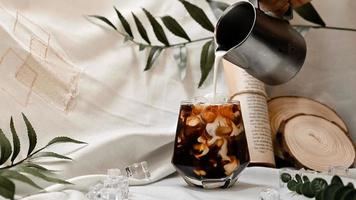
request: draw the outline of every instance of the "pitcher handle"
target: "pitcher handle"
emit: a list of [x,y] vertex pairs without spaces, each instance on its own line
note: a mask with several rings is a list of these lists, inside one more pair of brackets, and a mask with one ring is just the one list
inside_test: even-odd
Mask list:
[[[282,17],[282,19],[289,21],[289,20],[293,19],[293,9],[291,5],[290,0],[289,0],[290,6],[286,12]],[[257,9],[263,11],[260,9],[260,5],[259,0],[249,0]]]

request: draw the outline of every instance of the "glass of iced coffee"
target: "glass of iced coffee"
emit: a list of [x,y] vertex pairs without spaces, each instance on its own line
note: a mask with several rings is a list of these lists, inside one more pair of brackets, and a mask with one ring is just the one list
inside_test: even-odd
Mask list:
[[190,101],[183,101],[181,104],[178,121],[172,163],[183,178],[190,185],[206,188],[226,188],[232,186],[236,181],[239,175],[247,166],[249,162],[249,155],[241,111],[240,103],[237,101],[228,101],[224,100],[216,101],[201,101],[194,100]]

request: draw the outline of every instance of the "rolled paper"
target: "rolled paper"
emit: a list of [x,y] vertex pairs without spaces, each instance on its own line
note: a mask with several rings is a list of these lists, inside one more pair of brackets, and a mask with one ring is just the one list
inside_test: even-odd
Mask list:
[[267,107],[267,96],[264,84],[247,73],[241,68],[223,59],[223,63],[225,78],[229,90],[230,98],[234,100],[239,100],[241,105],[241,109],[247,142],[250,156],[251,165],[274,167],[275,165],[271,132]]

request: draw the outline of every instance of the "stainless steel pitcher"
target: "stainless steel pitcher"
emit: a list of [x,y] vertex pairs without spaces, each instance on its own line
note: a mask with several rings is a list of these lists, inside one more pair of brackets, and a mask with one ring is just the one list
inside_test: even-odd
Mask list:
[[245,69],[251,75],[269,85],[276,85],[284,83],[293,78],[299,71],[304,63],[306,55],[306,43],[303,37],[294,29],[290,25],[288,21],[270,16],[265,13],[248,1],[240,1],[227,8],[219,19],[215,31],[215,39],[218,46],[217,50],[227,51],[223,58],[240,67]]

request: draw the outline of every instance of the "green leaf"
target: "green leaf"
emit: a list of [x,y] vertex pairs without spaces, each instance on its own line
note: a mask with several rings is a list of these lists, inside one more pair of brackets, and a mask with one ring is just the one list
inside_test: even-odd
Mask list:
[[128,22],[124,17],[116,8],[115,6],[114,8],[121,23],[124,29],[128,35],[132,38],[134,38],[132,32],[131,28]]
[[315,178],[311,183],[310,188],[311,186],[311,188],[316,194],[323,190],[327,187],[328,184],[324,179],[320,178]]
[[42,166],[32,163],[26,163],[24,164],[23,165],[23,166],[31,168],[34,168],[43,172],[47,172],[48,173],[54,172],[54,170],[50,170]]
[[43,189],[35,183],[29,178],[22,174],[16,171],[12,170],[4,170],[1,174],[1,176],[3,176],[7,178],[17,180],[28,184],[36,188],[41,189]]
[[29,144],[28,154],[26,155],[30,155],[35,148],[37,143],[37,135],[34,129],[33,128],[33,127],[27,117],[22,113],[23,119],[26,125],[27,131],[28,132]]
[[161,18],[163,23],[170,32],[177,36],[187,40],[190,41],[192,41],[191,40],[183,28],[173,17],[169,16],[165,16]]
[[63,136],[59,136],[61,137],[56,137],[49,142],[46,146],[46,147],[50,146],[54,144],[65,143],[69,143],[82,144],[86,144],[88,143],[77,140],[67,137]]
[[14,199],[15,191],[15,184],[10,180],[9,179],[2,176],[0,176],[0,196],[10,199]]
[[345,192],[342,196],[340,196],[338,200],[355,200],[356,198],[356,191],[354,190],[349,191]]
[[64,180],[52,177],[47,176],[43,174],[43,171],[34,168],[24,167],[20,167],[19,170],[21,172],[26,173],[31,175],[42,179],[48,182],[63,184],[73,184]]
[[305,182],[302,186],[301,191],[303,195],[309,198],[315,197],[315,192],[311,189],[310,184],[310,182],[309,181]]
[[143,10],[149,21],[158,40],[166,46],[169,46],[169,42],[164,31],[162,27],[159,23],[153,16],[150,12],[143,8]]
[[351,182],[349,183],[345,186],[350,187],[354,188],[353,182],[352,184]]
[[4,164],[8,159],[11,156],[12,150],[10,142],[6,137],[2,130],[0,128],[0,148],[1,152],[0,161],[0,165]]
[[287,183],[292,179],[291,175],[287,173],[283,173],[283,175],[282,173],[280,177],[282,181],[282,182]]
[[302,178],[303,180],[303,182],[310,182],[309,178],[308,177],[304,175]]
[[140,44],[139,47],[139,51],[143,51],[146,47],[146,45]]
[[130,36],[125,36],[124,39],[124,43],[132,39]]
[[209,41],[204,44],[204,45],[201,52],[200,64],[201,72],[201,76],[198,87],[201,87],[204,82],[208,76],[213,67],[214,64],[215,54],[214,44],[213,41]]
[[296,190],[298,183],[294,180],[292,180],[288,182],[287,187],[290,191],[296,191]]
[[117,30],[117,29],[114,24],[105,17],[96,15],[89,15],[89,17],[93,17],[98,19],[105,23],[111,27],[115,30]]
[[342,186],[343,186],[343,183],[340,177],[336,175],[334,176],[333,177],[331,181],[331,184],[338,184]]
[[325,22],[323,20],[318,13],[314,7],[311,3],[306,3],[308,4],[304,4],[304,5],[297,8],[295,8],[295,10],[300,16],[306,20],[316,24],[318,24],[322,26],[326,26]]
[[296,188],[296,193],[301,195],[302,193],[302,189],[303,183],[297,183]]
[[215,29],[212,23],[202,9],[195,5],[188,2],[184,0],[179,0],[184,6],[192,18],[205,29],[211,32],[214,32],[214,28]]
[[144,71],[146,71],[150,69],[151,69],[151,68],[155,61],[159,56],[163,49],[159,47],[152,47],[150,50],[147,60],[147,61]]
[[217,19],[221,16],[224,10],[230,6],[230,5],[224,2],[211,0],[206,0],[208,3],[214,14]]
[[132,13],[135,23],[140,34],[143,39],[149,44],[151,44],[146,30],[137,16],[133,13]]
[[297,175],[296,173],[295,178],[298,183],[303,183],[301,176],[298,174]]
[[342,198],[342,197],[347,195],[349,193],[355,190],[354,189],[354,188],[348,186],[344,186],[346,187],[343,187],[336,192],[335,195],[335,196],[340,198],[341,200]]
[[10,127],[12,135],[13,141],[13,153],[11,159],[12,164],[18,155],[19,154],[21,145],[20,146],[20,141],[18,136],[14,125],[13,118],[11,117],[10,123]]
[[32,158],[34,159],[37,158],[50,157],[55,158],[68,160],[72,160],[72,159],[66,156],[61,155],[53,152],[40,152],[31,157]]
[[316,200],[324,200],[324,196],[325,190],[321,190],[323,191],[318,192],[315,197]]
[[324,193],[324,200],[333,200],[335,199],[335,195],[338,190],[343,187],[344,186],[342,186],[338,184],[332,184],[328,186],[327,186]]

